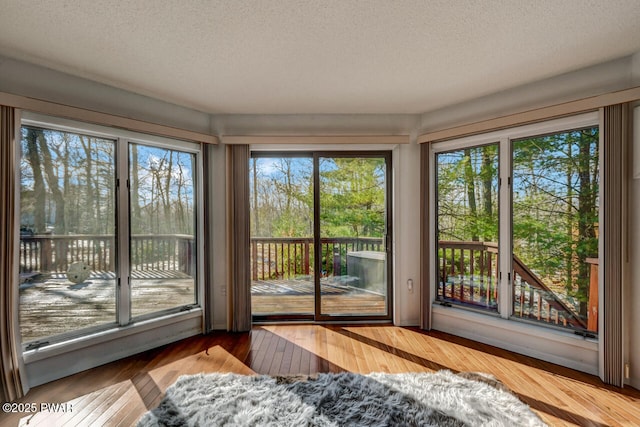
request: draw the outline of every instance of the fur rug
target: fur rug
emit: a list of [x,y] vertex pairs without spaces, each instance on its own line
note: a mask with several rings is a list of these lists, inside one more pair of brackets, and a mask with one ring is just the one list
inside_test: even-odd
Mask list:
[[138,426],[289,426],[476,426],[541,426],[545,425],[532,411],[492,377],[481,374],[456,375],[448,370],[434,373],[374,374],[364,375],[350,373],[320,374],[316,377],[288,377],[246,376],[235,374],[203,374],[181,377],[168,389],[165,397],[157,408],[146,413],[140,420]]

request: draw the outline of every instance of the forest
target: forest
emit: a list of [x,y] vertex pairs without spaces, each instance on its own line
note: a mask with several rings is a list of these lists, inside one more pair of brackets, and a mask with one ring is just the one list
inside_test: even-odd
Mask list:
[[64,132],[60,132],[33,127],[22,126],[21,159],[21,232],[38,235],[47,233],[62,234],[114,234],[115,224],[115,141]]
[[[22,126],[20,174],[21,190],[21,233],[26,234],[44,234],[67,235],[72,234],[113,235],[115,231],[116,209],[116,160],[117,141],[69,132]],[[192,234],[194,229],[194,184],[192,175],[194,156],[190,154],[171,150],[130,143],[129,148],[130,218],[132,234]]]
[[[321,237],[383,237],[386,225],[385,220],[386,201],[385,192],[386,166],[383,158],[337,158],[319,158]],[[251,235],[255,237],[313,237],[313,159],[302,157],[255,157],[250,160]]]
[[[279,277],[290,279],[315,273],[314,230],[314,162],[312,157],[266,157],[252,157],[250,161],[250,182],[252,273],[254,279]],[[317,172],[319,203],[317,207],[320,233],[320,271],[323,276],[348,276],[347,254],[356,251],[384,251],[386,227],[386,196],[387,168],[384,157],[337,157],[318,157]]]

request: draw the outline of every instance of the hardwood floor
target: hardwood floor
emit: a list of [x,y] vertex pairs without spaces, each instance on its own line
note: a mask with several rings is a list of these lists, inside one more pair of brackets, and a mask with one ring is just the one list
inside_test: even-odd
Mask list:
[[283,325],[263,325],[243,334],[219,333],[191,338],[34,388],[20,402],[29,403],[66,403],[67,412],[39,412],[35,414],[0,414],[0,425],[64,426],[134,425],[141,415],[158,404],[164,392],[180,375],[204,372],[228,372],[277,375],[348,371],[364,373],[373,372],[420,372],[447,369],[454,371],[479,371],[493,374],[526,403],[550,425],[613,426],[640,426],[640,391],[630,388],[620,389],[604,385],[598,378],[545,362],[439,332],[424,332],[416,329],[390,326]]

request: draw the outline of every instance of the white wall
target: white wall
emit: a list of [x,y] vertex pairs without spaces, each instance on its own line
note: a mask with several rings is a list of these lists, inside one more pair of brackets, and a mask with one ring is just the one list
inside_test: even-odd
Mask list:
[[432,112],[428,112],[422,115],[421,133],[449,127],[534,109],[608,92],[628,88],[633,85],[632,72],[632,67],[635,62],[637,69],[637,76],[640,81],[640,52],[633,57],[627,57],[515,88],[476,99],[462,104],[454,105]]
[[[629,209],[630,221],[630,251],[629,264],[631,268],[629,286],[625,289],[629,292],[625,294],[628,304],[626,308],[629,315],[626,323],[628,327],[627,356],[630,369],[630,384],[640,390],[640,103],[634,104],[633,139],[630,158],[632,159],[630,189],[630,205]],[[640,85],[640,51],[633,56],[631,77],[634,86]]]
[[[625,308],[627,315],[625,320],[626,330],[626,361],[629,365],[630,373],[629,383],[636,389],[640,389],[640,101],[633,105],[634,109],[632,130],[633,138],[629,153],[631,161],[630,170],[629,195],[629,221],[630,225],[629,238],[629,258],[627,264],[630,268],[626,277],[629,281],[625,289]],[[640,86],[640,51],[632,56],[631,67],[631,78],[633,86]]]
[[[420,147],[412,142],[411,145],[401,146],[394,150],[395,181],[394,208],[394,231],[395,235],[394,246],[395,259],[394,263],[395,281],[394,298],[395,302],[394,321],[395,325],[410,326],[417,326],[420,322],[420,307],[421,295],[420,268],[422,260],[420,258],[420,230],[421,226],[420,215]],[[412,290],[407,286],[410,279],[413,283]]]
[[209,133],[211,119],[210,115],[197,111],[122,90],[109,86],[23,62],[0,56],[0,91],[36,98],[58,103],[140,120],[177,127],[204,133]]
[[212,125],[213,133],[220,136],[231,135],[356,135],[365,135],[384,134],[388,135],[407,134],[416,129],[419,115],[389,114],[316,114],[300,115],[290,114],[288,115],[217,115],[212,117]]

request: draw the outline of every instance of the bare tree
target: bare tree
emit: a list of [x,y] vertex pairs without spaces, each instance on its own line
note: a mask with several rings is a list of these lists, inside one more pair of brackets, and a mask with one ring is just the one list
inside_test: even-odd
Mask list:
[[43,132],[39,129],[27,128],[26,137],[25,136],[26,157],[30,165],[33,176],[34,194],[34,208],[33,212],[34,218],[34,233],[43,233],[46,229],[45,207],[46,197],[46,192],[44,180],[42,173],[40,157],[38,145],[38,135]]

